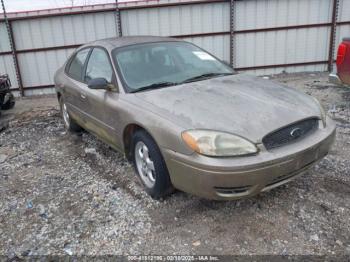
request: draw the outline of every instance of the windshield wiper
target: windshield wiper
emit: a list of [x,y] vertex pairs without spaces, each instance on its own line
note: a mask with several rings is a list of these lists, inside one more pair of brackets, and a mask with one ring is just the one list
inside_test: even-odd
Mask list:
[[151,84],[146,86],[144,86],[132,91],[129,92],[132,93],[133,93],[147,90],[163,88],[164,87],[177,85],[178,84],[173,82],[169,82],[163,81],[165,82],[160,82]]
[[205,73],[207,74],[203,74],[189,78],[181,82],[182,83],[194,82],[195,81],[202,80],[214,77],[224,76],[228,75],[232,75],[232,73]]

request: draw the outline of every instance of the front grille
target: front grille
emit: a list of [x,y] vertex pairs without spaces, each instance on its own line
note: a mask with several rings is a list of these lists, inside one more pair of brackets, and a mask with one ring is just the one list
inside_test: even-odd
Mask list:
[[318,128],[318,119],[313,118],[311,119],[304,120],[288,126],[278,130],[264,137],[262,141],[267,150],[279,147],[298,140],[302,138],[311,133]]

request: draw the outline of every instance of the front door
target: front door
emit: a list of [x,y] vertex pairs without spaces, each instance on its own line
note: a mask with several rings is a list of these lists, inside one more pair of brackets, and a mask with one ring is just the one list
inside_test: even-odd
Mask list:
[[88,129],[102,139],[117,148],[121,148],[121,141],[119,141],[116,126],[118,122],[118,113],[113,105],[117,102],[119,95],[117,92],[106,90],[97,90],[88,88],[88,83],[91,79],[100,78],[106,79],[108,83],[116,84],[116,80],[112,65],[109,57],[107,51],[99,47],[95,47],[92,51],[88,59],[84,76],[84,81],[86,84],[84,94],[86,96],[84,110],[89,117],[89,121],[86,128]]

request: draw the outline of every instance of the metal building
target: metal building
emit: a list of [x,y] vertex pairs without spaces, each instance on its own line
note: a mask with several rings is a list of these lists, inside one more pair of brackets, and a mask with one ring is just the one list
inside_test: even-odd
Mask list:
[[[307,71],[329,71],[333,64],[335,49],[343,37],[350,36],[350,0],[146,0],[140,1],[119,3],[117,9],[115,4],[98,5],[12,13],[8,13],[10,30],[6,29],[3,17],[0,14],[0,72],[9,74],[14,88],[24,95],[53,93],[53,76],[55,71],[78,46],[92,40],[123,35],[156,35],[177,37],[194,43],[208,50],[218,57],[231,63],[236,70],[260,75],[278,73],[284,71],[288,72]],[[14,43],[12,52],[10,42],[11,37]]]

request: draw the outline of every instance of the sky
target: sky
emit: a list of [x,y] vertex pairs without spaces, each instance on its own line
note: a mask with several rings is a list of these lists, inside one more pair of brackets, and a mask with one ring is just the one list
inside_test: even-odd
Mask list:
[[[113,0],[4,0],[6,11],[9,12],[25,11],[42,9],[46,9],[63,7],[72,6],[72,5],[77,6],[83,5],[100,4],[111,3],[115,1]],[[0,9],[0,13],[4,12],[3,11],[1,7]],[[123,2],[128,0],[122,0],[119,2]]]

